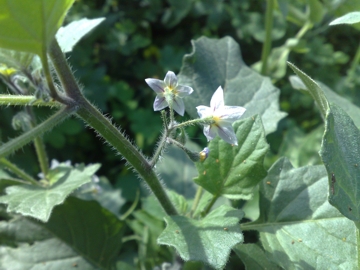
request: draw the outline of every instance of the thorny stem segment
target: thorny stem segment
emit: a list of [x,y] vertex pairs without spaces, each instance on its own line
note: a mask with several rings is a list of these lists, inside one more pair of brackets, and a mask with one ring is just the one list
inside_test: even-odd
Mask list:
[[85,99],[81,101],[81,106],[77,113],[84,121],[92,127],[111,145],[124,156],[124,157],[135,169],[146,182],[165,210],[168,215],[177,215],[177,212],[175,208],[167,195],[156,174],[146,159],[140,153],[108,119],[86,100]]
[[22,106],[37,106],[56,107],[60,107],[63,105],[62,104],[55,101],[52,101],[46,102],[40,99],[36,99],[35,96],[12,95],[8,95],[0,94],[0,106],[9,106],[13,105],[13,106],[17,105]]
[[78,85],[74,76],[69,67],[62,51],[56,39],[54,39],[49,49],[49,54],[59,79],[61,83],[68,98],[71,98],[79,102],[80,100],[85,99],[81,92],[79,85]]
[[27,181],[34,185],[41,186],[40,183],[33,178],[25,172],[19,168],[14,164],[9,161],[5,158],[0,158],[0,163],[4,165],[7,169],[15,174],[23,180]]
[[154,154],[149,164],[152,169],[156,164],[161,154],[164,149],[165,145],[166,145],[169,132],[168,129],[165,129],[162,134],[160,141],[159,141]]
[[50,56],[59,78],[67,95],[74,100],[79,108],[77,115],[81,117],[87,124],[93,128],[128,161],[145,181],[153,192],[168,215],[177,215],[177,211],[167,195],[155,172],[151,167],[149,163],[141,153],[125,137],[110,121],[83,96],[77,83],[58,44],[55,40],[51,45],[50,50]]
[[29,143],[37,137],[50,130],[55,126],[60,123],[67,118],[72,115],[72,114],[77,108],[71,107],[72,108],[64,107],[53,115],[40,124],[35,127],[24,133],[18,137],[0,146],[0,157],[5,157],[10,154],[21,148],[25,145]]
[[267,5],[265,19],[265,31],[266,31],[265,35],[265,39],[262,50],[261,63],[262,63],[261,74],[263,75],[267,75],[268,70],[267,69],[267,63],[271,48],[271,43],[272,41],[271,34],[273,26],[273,13],[275,2],[275,0],[267,0]]

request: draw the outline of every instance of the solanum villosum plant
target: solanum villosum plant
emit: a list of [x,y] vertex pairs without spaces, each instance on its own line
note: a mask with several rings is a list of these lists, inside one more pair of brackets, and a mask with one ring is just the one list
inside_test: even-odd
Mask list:
[[[241,260],[247,269],[358,269],[360,264],[359,251],[359,229],[360,213],[358,196],[360,172],[360,123],[358,117],[360,109],[340,97],[325,86],[314,81],[294,65],[288,64],[297,76],[289,77],[293,87],[307,92],[314,98],[325,125],[320,154],[323,164],[295,168],[287,157],[281,157],[267,171],[263,163],[269,147],[265,137],[276,130],[278,122],[287,115],[279,110],[279,91],[269,80],[244,64],[238,44],[232,38],[212,39],[202,37],[192,42],[193,52],[185,56],[179,76],[170,70],[164,75],[164,79],[144,78],[149,90],[155,92],[152,111],[161,117],[163,126],[152,157],[145,156],[109,118],[104,115],[85,97],[86,87],[80,87],[65,57],[82,37],[103,21],[103,19],[81,19],[61,28],[63,20],[74,0],[0,0],[0,76],[10,94],[0,94],[0,106],[23,106],[23,110],[13,116],[12,126],[22,131],[22,135],[0,144],[0,187],[1,191],[0,252],[0,269],[180,269],[226,268],[229,260],[235,262]],[[137,201],[121,214],[119,210],[123,204],[120,192],[96,174],[101,164],[87,165],[53,161],[50,165],[42,135],[73,115],[81,120],[116,151],[147,186],[150,194],[139,208]],[[29,174],[11,162],[11,155],[30,142],[34,144],[40,170],[37,178]],[[186,129],[193,124],[202,128],[209,144],[200,146],[188,141]],[[262,58],[261,74],[266,74],[271,39],[269,23]],[[53,115],[42,121],[37,121],[33,106],[47,107]],[[360,21],[359,13],[351,13],[333,23],[354,23]],[[256,231],[260,237],[258,243],[248,243],[242,234],[247,231]],[[266,21],[270,22],[274,1],[269,0]],[[180,192],[176,186],[179,182],[188,188]],[[128,255],[134,246],[138,249],[136,254]],[[186,121],[185,112],[192,118]]]

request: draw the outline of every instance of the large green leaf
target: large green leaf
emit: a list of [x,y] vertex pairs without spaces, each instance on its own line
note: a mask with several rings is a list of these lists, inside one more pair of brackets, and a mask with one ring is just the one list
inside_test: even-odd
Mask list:
[[53,39],[57,30],[59,29],[68,10],[75,0],[35,0],[31,1],[15,0],[0,0],[0,47],[16,50],[31,52],[37,54],[42,57],[46,57],[46,50]]
[[183,64],[179,76],[179,83],[191,86],[195,91],[188,97],[184,98],[186,110],[193,118],[197,118],[196,106],[203,105],[209,106],[210,100],[216,89],[220,86],[224,87],[225,95],[225,104],[229,105],[244,106],[247,110],[244,115],[246,117],[257,114],[261,115],[266,133],[270,133],[276,130],[277,124],[286,114],[279,111],[279,90],[272,85],[269,78],[263,77],[245,65],[242,59],[239,46],[231,37],[226,37],[219,40],[202,37],[192,42],[193,46],[193,51],[190,55],[186,55],[183,60]]
[[86,202],[73,197],[69,197],[64,204],[55,208],[50,219],[47,223],[36,222],[25,218],[16,218],[7,222],[2,220],[0,223],[0,264],[2,269],[96,269],[113,269],[115,264],[115,260],[122,244],[122,237],[125,226],[123,222],[119,221],[116,217],[95,202]]
[[158,239],[158,243],[161,244],[175,247],[183,260],[187,261],[191,260],[203,262],[219,270],[224,267],[228,259],[232,247],[243,242],[243,236],[239,227],[239,222],[243,216],[243,212],[232,208],[229,206],[223,205],[214,210],[204,218],[200,220],[196,220],[181,216],[171,216],[165,217],[167,226]]
[[360,188],[359,182],[360,180],[360,164],[359,160],[360,152],[360,132],[350,117],[339,107],[331,103],[329,112],[326,118],[326,128],[322,143],[320,154],[329,176],[329,202],[337,208],[345,216],[355,221],[360,221],[360,208],[359,204],[360,198],[359,194]]
[[337,209],[331,206],[327,200],[327,192],[328,184],[326,171],[323,165],[302,167],[295,170],[287,159],[282,158],[271,167],[267,176],[260,185],[260,218],[255,222],[241,225],[243,230],[259,230],[261,243],[274,262],[278,263],[283,269],[357,269],[357,247],[354,223],[339,213]]
[[254,188],[266,175],[266,171],[263,166],[263,161],[269,147],[265,138],[265,133],[259,116],[254,117],[235,122],[233,126],[238,140],[238,146],[233,146],[218,138],[211,141],[208,147],[210,151],[208,158],[203,162],[196,163],[199,175],[195,180],[196,183],[204,188],[215,196],[225,196],[232,199],[250,199]]
[[72,22],[64,27],[61,27],[56,34],[56,38],[61,48],[64,53],[72,51],[73,48],[79,40],[93,29],[99,25],[105,18],[90,19],[84,18],[77,21]]
[[0,203],[8,204],[7,211],[19,213],[25,216],[30,216],[45,222],[48,220],[53,209],[57,205],[63,203],[67,196],[76,189],[85,183],[90,182],[93,175],[99,168],[100,164],[96,164],[83,168],[79,167],[73,168],[72,167],[63,165],[51,170],[49,174],[50,178],[50,183],[54,183],[49,188],[37,186],[23,185],[10,186],[5,189],[6,195],[0,197]]

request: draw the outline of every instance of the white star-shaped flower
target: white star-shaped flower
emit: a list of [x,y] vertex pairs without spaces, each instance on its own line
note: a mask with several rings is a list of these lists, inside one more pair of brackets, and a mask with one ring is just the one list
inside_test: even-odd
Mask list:
[[169,103],[172,103],[172,107],[178,114],[182,116],[184,115],[185,107],[182,98],[185,96],[190,95],[193,91],[192,87],[180,85],[179,86],[176,75],[172,71],[168,71],[163,81],[161,80],[149,78],[145,80],[148,85],[155,91],[157,95],[155,99],[153,107],[155,112],[163,109],[169,106]]
[[212,121],[212,123],[204,126],[204,134],[209,141],[215,138],[217,134],[225,141],[231,144],[238,145],[236,135],[232,126],[232,123],[239,119],[243,115],[246,110],[245,108],[238,106],[224,106],[224,95],[223,90],[220,85],[211,98],[210,107],[204,106],[200,106],[196,107],[199,115],[201,119]]

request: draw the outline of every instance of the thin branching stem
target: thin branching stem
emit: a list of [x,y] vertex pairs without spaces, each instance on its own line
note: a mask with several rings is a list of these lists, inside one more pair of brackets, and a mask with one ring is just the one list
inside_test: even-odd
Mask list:
[[190,213],[191,218],[194,214],[197,208],[203,193],[203,188],[200,186],[197,187],[197,192],[196,192],[194,200],[192,206]]
[[275,0],[267,0],[266,14],[265,17],[265,39],[262,50],[261,63],[262,63],[261,72],[262,75],[267,75],[268,70],[267,68],[268,58],[270,54],[272,41],[271,35],[273,26],[273,14],[275,2]]
[[0,106],[33,106],[54,107],[59,107],[64,106],[60,103],[55,101],[52,101],[46,102],[40,99],[36,99],[35,96],[25,95],[27,96],[19,95],[10,95],[0,94]]
[[76,108],[72,107],[73,108],[64,107],[46,120],[32,129],[24,133],[18,137],[0,146],[0,157],[5,157],[9,155],[29,143],[37,137],[50,130],[55,126],[60,123],[74,112],[75,112]]
[[[49,169],[49,164],[48,157],[46,151],[45,145],[43,141],[42,136],[39,136],[34,138],[34,145],[37,157],[39,162],[40,168],[44,176],[45,178],[47,174]],[[37,124],[37,122],[35,116],[31,107],[27,107],[26,110],[27,112],[30,116],[32,120],[31,123],[31,128],[34,128]]]
[[202,213],[202,217],[205,217],[210,211],[212,207],[219,197],[217,196],[213,196],[213,197],[206,207],[205,206],[205,210]]
[[29,175],[21,169],[11,162],[5,158],[0,158],[0,163],[7,169],[15,174],[20,178],[34,185],[41,186],[39,182],[35,179]]

